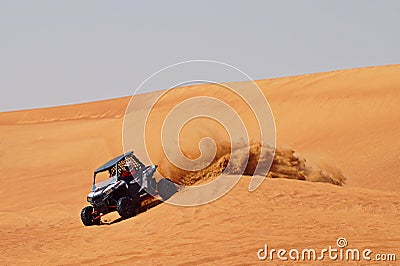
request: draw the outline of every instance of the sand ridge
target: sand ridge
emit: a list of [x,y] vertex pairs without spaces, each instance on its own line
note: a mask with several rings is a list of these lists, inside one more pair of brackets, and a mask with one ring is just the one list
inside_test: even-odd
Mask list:
[[[377,252],[396,252],[400,241],[400,182],[399,178],[400,168],[400,93],[400,65],[385,66],[355,69],[257,81],[269,101],[276,120],[278,153],[283,152],[280,161],[285,165],[303,161],[314,169],[325,168],[324,162],[328,162],[328,172],[345,176],[347,182],[342,186],[321,182],[310,182],[292,179],[269,178],[254,192],[248,192],[249,177],[245,176],[231,192],[213,203],[194,208],[161,204],[134,218],[109,225],[85,227],[80,223],[79,212],[86,204],[86,195],[90,189],[93,169],[114,156],[122,153],[121,132],[123,117],[129,98],[76,105],[14,112],[0,113],[0,230],[2,239],[0,243],[0,263],[4,265],[15,264],[106,264],[110,263],[131,264],[170,264],[174,262],[190,264],[212,263],[257,264],[256,251],[266,243],[275,248],[323,248],[334,244],[338,237],[345,236],[352,248],[371,248]],[[210,93],[205,84],[188,88],[178,88],[168,104],[174,105],[182,97],[199,93]],[[186,145],[192,143],[185,138],[185,134],[198,137],[207,132],[204,127],[199,131],[188,128],[181,141]],[[278,174],[297,175],[300,171],[292,172],[277,170]],[[112,216],[104,218],[111,221],[116,217]],[[150,95],[143,95],[143,103]]]

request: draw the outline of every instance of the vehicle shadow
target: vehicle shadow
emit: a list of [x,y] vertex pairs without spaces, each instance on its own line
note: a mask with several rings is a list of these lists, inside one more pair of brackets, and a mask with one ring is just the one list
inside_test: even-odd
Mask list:
[[155,207],[163,202],[162,200],[156,199],[155,198],[151,200],[148,203],[144,204],[143,205],[136,216],[130,218],[124,219],[121,217],[118,218],[110,221],[101,221],[100,225],[110,225],[114,224],[127,220],[134,218],[138,215],[145,212],[150,209]]

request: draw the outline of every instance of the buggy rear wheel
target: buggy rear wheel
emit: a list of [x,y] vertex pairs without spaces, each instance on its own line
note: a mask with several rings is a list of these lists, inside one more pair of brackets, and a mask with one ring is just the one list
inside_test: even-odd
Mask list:
[[127,197],[123,197],[119,199],[117,203],[117,211],[120,216],[124,219],[132,217],[136,215],[138,211],[137,203],[136,205],[131,198]]
[[91,206],[87,206],[83,208],[81,212],[81,218],[82,222],[85,226],[98,225],[100,224],[100,218],[95,219],[93,218],[97,218],[93,215],[94,208]]

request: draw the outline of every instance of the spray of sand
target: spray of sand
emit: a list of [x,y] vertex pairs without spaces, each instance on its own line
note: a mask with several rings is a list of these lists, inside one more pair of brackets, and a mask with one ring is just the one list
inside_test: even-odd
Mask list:
[[[217,147],[218,153],[211,164],[199,171],[189,171],[181,169],[173,165],[166,159],[162,160],[159,166],[159,171],[165,176],[169,176],[174,182],[184,185],[193,185],[206,183],[220,176],[223,172],[227,174],[237,174],[243,172],[243,175],[251,176],[254,174],[257,164],[267,165],[273,156],[273,161],[270,170],[267,174],[267,178],[283,178],[316,182],[323,182],[341,186],[345,183],[346,179],[340,170],[332,164],[326,163],[317,165],[308,163],[306,159],[295,155],[295,150],[288,148],[276,148],[274,156],[271,149],[266,148],[261,155],[261,145],[256,143],[246,148],[235,150],[233,156],[228,145],[220,145]],[[228,163],[232,158],[234,158],[229,167]]]

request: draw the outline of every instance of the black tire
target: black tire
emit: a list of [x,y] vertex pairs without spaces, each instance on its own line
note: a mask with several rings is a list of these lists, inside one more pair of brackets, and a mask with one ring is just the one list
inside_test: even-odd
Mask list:
[[175,185],[171,180],[167,178],[164,178],[160,180],[157,185],[158,193],[162,199],[162,200],[166,201],[167,200],[177,192],[177,189]]
[[120,216],[124,219],[132,217],[136,215],[138,210],[137,206],[136,205],[131,198],[127,197],[123,197],[119,199],[117,203],[117,211]]
[[94,210],[92,206],[87,206],[83,208],[81,212],[81,218],[82,222],[85,226],[98,225],[100,224],[100,218],[96,219],[93,218],[95,218],[92,213],[93,213],[93,209]]

